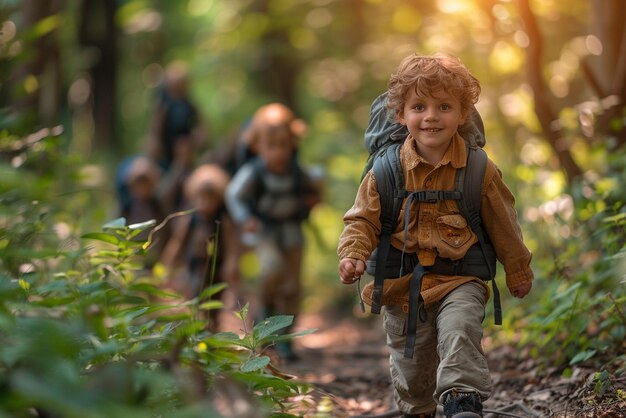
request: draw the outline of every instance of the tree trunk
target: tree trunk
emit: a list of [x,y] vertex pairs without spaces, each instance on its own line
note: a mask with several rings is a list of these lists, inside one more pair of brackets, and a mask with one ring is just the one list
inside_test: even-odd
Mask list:
[[596,36],[602,44],[602,53],[598,56],[591,56],[585,64],[585,72],[589,81],[600,98],[617,95],[618,101],[611,101],[612,105],[606,107],[598,118],[597,131],[603,136],[615,136],[617,140],[617,147],[626,146],[626,124],[623,119],[626,100],[626,3],[622,0],[591,0],[591,8],[590,33]]
[[[252,77],[256,82],[257,87],[264,93],[283,103],[297,112],[296,108],[297,103],[295,89],[297,77],[301,69],[298,58],[293,55],[295,51],[290,42],[288,33],[284,27],[276,27],[265,34],[258,40],[261,51],[259,60],[256,64],[256,68],[252,70]],[[251,11],[269,14],[268,0],[254,0],[247,9]]]
[[570,184],[573,180],[582,175],[582,171],[573,158],[566,140],[562,137],[557,115],[551,104],[547,86],[542,74],[542,56],[543,48],[542,39],[535,16],[530,7],[529,0],[518,0],[520,12],[529,40],[529,45],[527,49],[528,82],[532,89],[534,96],[535,112],[539,121],[545,138],[555,153],[562,169],[565,173]]
[[117,46],[118,32],[115,22],[115,15],[118,2],[107,0],[82,0],[80,11],[80,24],[78,37],[80,45],[93,51],[93,61],[88,69],[91,77],[93,100],[94,140],[94,149],[102,151],[106,150],[116,154],[122,152],[116,133],[116,124],[117,120],[115,108],[116,104],[117,74]]
[[[34,52],[32,57],[16,68],[9,84],[13,87],[10,95],[13,99],[13,110],[16,114],[24,116],[25,128],[28,132],[42,126],[51,126],[58,123],[59,110],[61,99],[61,88],[62,84],[60,52],[56,37],[56,28],[42,36],[27,42],[23,49]],[[22,31],[30,29],[40,21],[61,12],[61,1],[55,0],[24,0],[20,9]],[[31,77],[36,80],[36,84],[26,81]],[[31,83],[30,89],[25,89],[25,83]]]

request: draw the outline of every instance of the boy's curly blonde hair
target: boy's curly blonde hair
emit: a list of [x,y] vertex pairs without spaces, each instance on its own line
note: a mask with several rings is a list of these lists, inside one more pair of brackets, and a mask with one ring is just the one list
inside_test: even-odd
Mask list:
[[386,106],[397,114],[403,111],[409,89],[414,88],[417,94],[421,96],[430,96],[439,90],[443,90],[460,101],[462,114],[467,115],[472,105],[478,101],[481,90],[480,82],[468,70],[459,59],[447,55],[439,54],[429,56],[414,54],[403,59],[395,73],[391,75],[388,85],[388,93]]

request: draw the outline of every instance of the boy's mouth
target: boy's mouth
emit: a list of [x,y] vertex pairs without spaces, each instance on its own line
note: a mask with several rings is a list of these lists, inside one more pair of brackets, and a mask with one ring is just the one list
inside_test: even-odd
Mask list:
[[437,128],[423,128],[420,130],[430,133],[436,133],[442,130],[443,129]]

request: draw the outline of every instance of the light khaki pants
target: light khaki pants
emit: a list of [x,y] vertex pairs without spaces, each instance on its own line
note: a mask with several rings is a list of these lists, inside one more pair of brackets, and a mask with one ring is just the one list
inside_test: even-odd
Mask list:
[[261,300],[265,308],[272,307],[275,314],[297,315],[299,311],[301,287],[300,281],[303,247],[299,245],[286,249],[281,248],[271,240],[262,240],[257,247],[256,251],[260,264],[261,286]]
[[482,322],[485,312],[484,306],[485,290],[479,283],[471,282],[463,285],[454,290],[441,301],[427,307],[427,323],[418,322],[414,358],[408,359],[403,357],[406,338],[407,315],[399,305],[385,306],[383,313],[383,325],[387,335],[387,343],[390,350],[390,368],[395,400],[400,410],[406,414],[431,413],[438,403],[442,404],[446,394],[453,389],[462,392],[477,392],[483,400],[488,398],[492,389],[488,366],[481,346],[482,332]]

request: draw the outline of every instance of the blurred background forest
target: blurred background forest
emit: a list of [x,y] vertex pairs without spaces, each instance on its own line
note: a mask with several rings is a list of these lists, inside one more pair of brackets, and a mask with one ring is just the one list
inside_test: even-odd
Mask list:
[[[18,190],[22,201],[46,201],[46,222],[65,239],[93,230],[115,216],[114,167],[123,157],[142,152],[165,67],[176,61],[189,68],[191,94],[206,133],[205,149],[222,148],[259,106],[274,100],[285,103],[310,125],[300,156],[306,164],[323,166],[326,177],[324,203],[315,208],[306,230],[308,239],[304,277],[307,288],[305,310],[335,309],[349,315],[355,305],[354,289],[338,285],[335,250],[344,211],[351,206],[367,154],[362,139],[371,102],[384,88],[391,72],[407,54],[444,52],[459,56],[482,83],[483,93],[477,106],[487,126],[487,150],[517,197],[517,207],[537,277],[531,297],[518,302],[504,295],[504,327],[491,331],[495,339],[512,339],[566,371],[569,365],[594,360],[599,368],[610,364],[623,372],[626,329],[626,106],[626,3],[621,0],[183,0],[3,0],[0,12],[0,154],[2,161],[0,186],[5,198]],[[2,208],[2,250],[31,245],[34,236],[11,231],[13,217],[41,214],[11,205]],[[3,255],[3,268],[25,256],[14,251]]]

